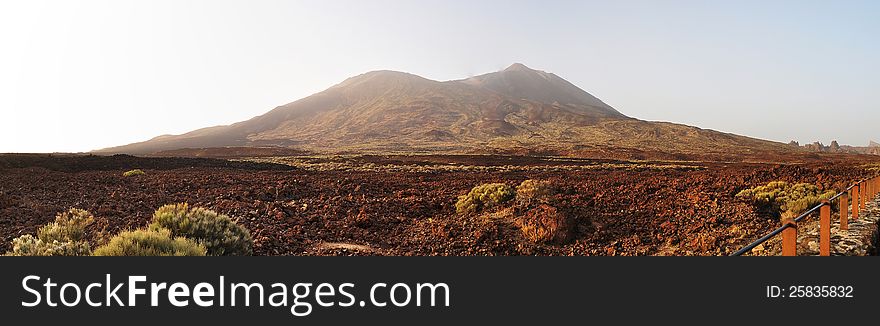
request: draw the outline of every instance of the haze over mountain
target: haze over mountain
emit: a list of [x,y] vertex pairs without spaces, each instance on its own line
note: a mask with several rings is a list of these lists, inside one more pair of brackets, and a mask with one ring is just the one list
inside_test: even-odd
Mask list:
[[554,74],[531,69],[517,62],[504,70],[460,80],[440,82],[397,71],[375,71],[352,77],[324,91],[276,108],[260,116],[230,125],[205,128],[180,135],[163,135],[147,141],[96,151],[102,153],[146,154],[185,148],[274,146],[317,152],[498,153],[576,155],[604,154],[617,158],[619,153],[661,153],[695,155],[758,155],[762,153],[790,153],[798,150],[783,144],[672,123],[643,121],[626,116],[592,95]]

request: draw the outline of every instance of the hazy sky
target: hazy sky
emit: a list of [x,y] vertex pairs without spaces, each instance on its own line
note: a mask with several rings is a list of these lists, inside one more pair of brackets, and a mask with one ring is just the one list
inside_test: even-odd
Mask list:
[[560,75],[631,117],[677,122],[783,142],[791,139],[865,145],[869,139],[880,139],[880,1],[374,1],[5,1],[0,2],[0,152],[84,151],[145,140],[161,134],[176,134],[202,127],[241,121],[324,89],[348,77],[372,70],[385,69],[405,71],[438,80],[456,79],[502,69],[515,61]]

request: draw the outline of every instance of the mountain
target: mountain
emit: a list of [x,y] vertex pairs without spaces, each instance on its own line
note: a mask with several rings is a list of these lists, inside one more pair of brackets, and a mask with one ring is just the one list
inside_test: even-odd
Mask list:
[[628,117],[592,95],[554,74],[532,69],[518,63],[503,70],[461,80],[440,82],[401,72],[375,71],[352,77],[324,91],[276,108],[260,116],[230,125],[205,128],[180,135],[164,135],[142,142],[95,151],[99,153],[146,154],[185,148],[238,147],[282,147],[315,152],[335,153],[346,152],[464,153],[502,153],[640,157],[646,153],[697,156],[760,155],[764,153],[786,153],[798,150],[783,144],[672,123],[644,121]]
[[849,146],[847,145],[841,146],[841,150],[846,153],[857,154],[880,155],[880,144],[873,141],[869,141],[868,146]]

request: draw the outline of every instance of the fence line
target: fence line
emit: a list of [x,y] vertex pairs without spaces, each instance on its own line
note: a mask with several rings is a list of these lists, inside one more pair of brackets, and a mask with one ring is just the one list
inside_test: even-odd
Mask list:
[[782,256],[797,256],[797,231],[798,223],[813,215],[816,211],[820,211],[820,256],[830,256],[830,242],[831,208],[832,202],[838,200],[840,211],[840,230],[847,230],[850,216],[849,211],[849,200],[851,200],[852,220],[858,220],[861,211],[866,208],[867,201],[874,198],[880,191],[880,175],[857,182],[831,198],[810,209],[796,218],[783,220],[781,226],[755,241],[735,252],[730,256],[740,256],[777,235],[782,234]]

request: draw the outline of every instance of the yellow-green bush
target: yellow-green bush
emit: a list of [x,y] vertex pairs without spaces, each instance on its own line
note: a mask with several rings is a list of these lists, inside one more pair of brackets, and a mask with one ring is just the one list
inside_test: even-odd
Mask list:
[[514,198],[516,194],[514,188],[506,184],[500,183],[491,183],[476,186],[470,190],[469,194],[459,196],[455,206],[458,213],[472,213],[504,203]]
[[123,177],[128,177],[141,175],[145,175],[145,172],[139,169],[133,169],[135,170],[130,170],[123,173]]
[[233,255],[251,255],[253,241],[248,229],[236,224],[230,217],[202,208],[191,208],[186,204],[164,205],[155,212],[149,229],[153,230],[168,229],[173,237],[181,236],[195,241],[207,247],[207,254],[212,256]]
[[85,236],[85,228],[95,220],[88,211],[73,208],[57,215],[55,221],[40,228],[37,232],[37,236],[25,235],[12,240],[13,250],[6,255],[17,256],[82,256],[91,254],[91,248]]
[[85,241],[85,228],[89,225],[94,222],[94,217],[87,211],[80,209],[72,208],[65,212],[59,213],[54,222],[48,224],[37,231],[38,238],[44,241],[50,242],[55,241]]
[[880,171],[880,163],[870,163],[872,164],[867,164],[862,166],[862,168],[866,169],[867,171],[874,172]]
[[571,240],[575,234],[576,226],[575,220],[568,210],[561,209],[553,205],[553,197],[559,193],[559,189],[549,181],[528,179],[522,182],[515,188],[502,183],[483,184],[475,187],[466,195],[460,196],[456,204],[456,208],[459,213],[474,213],[489,208],[500,206],[515,199],[515,204],[504,206],[495,211],[484,212],[481,216],[488,222],[496,222],[511,223],[519,229],[525,239],[535,244],[550,243],[562,244]]
[[202,245],[192,240],[181,237],[172,238],[169,230],[145,230],[141,229],[139,230],[122,232],[114,237],[106,244],[97,248],[94,252],[94,256],[204,256],[206,253],[206,248]]
[[803,213],[819,204],[824,200],[832,198],[835,194],[834,190],[824,191],[820,190],[817,186],[810,184],[802,183],[792,184],[780,181],[775,181],[767,184],[768,185],[743,190],[736,195],[736,197],[753,201],[754,203],[768,208],[777,213],[784,214],[787,216],[795,216]]
[[524,181],[516,187],[516,200],[522,204],[529,205],[533,203],[547,202],[550,198],[558,192],[558,189],[552,183],[548,181],[528,179]]

